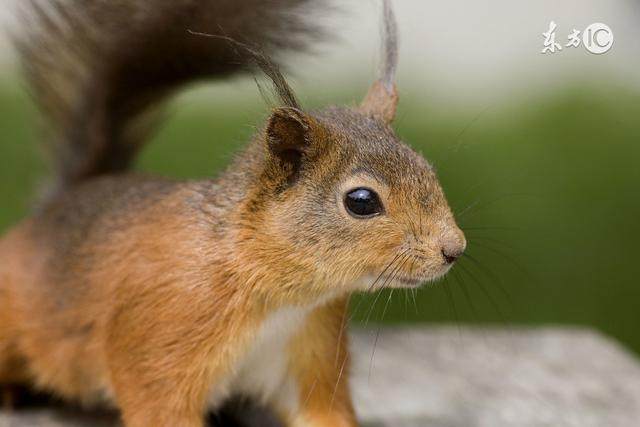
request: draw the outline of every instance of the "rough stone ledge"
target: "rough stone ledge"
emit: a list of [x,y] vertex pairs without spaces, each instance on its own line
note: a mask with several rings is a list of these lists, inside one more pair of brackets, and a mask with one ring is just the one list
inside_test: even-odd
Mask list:
[[493,329],[442,327],[438,328],[384,328],[378,338],[370,376],[369,368],[375,334],[359,331],[353,335],[354,357],[353,369],[355,402],[362,420],[373,426],[414,427],[499,427],[503,426],[534,427],[550,426],[557,427],[628,427],[640,425],[640,364],[632,355],[615,342],[596,332],[578,328]]
[[[352,330],[353,364],[352,385],[356,407],[363,424],[369,427],[545,427],[629,427],[638,425],[640,418],[640,365],[634,357],[615,342],[593,331],[571,328],[524,328],[502,329],[439,327],[386,327],[381,330],[374,350],[377,329],[374,325],[367,330],[357,329]],[[113,419],[59,410],[39,410],[0,414],[0,427],[95,427],[105,427],[114,425]]]

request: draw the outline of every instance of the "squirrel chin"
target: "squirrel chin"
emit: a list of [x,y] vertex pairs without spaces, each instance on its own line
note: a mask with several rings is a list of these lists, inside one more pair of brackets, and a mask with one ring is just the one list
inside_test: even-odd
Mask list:
[[383,275],[367,274],[353,284],[359,290],[363,290],[368,292],[378,290],[382,288],[395,289],[415,289],[420,288],[429,283],[436,282],[447,274],[453,265],[444,265],[440,271],[427,275],[412,277],[397,274],[392,277],[389,275]]

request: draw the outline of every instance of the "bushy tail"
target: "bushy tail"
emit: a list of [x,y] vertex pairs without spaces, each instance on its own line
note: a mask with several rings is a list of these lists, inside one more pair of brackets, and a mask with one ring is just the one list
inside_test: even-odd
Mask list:
[[[276,57],[284,51],[300,49],[319,32],[304,19],[302,9],[312,0],[30,0],[25,16],[26,35],[21,36],[18,45],[34,97],[49,120],[55,145],[56,171],[60,186],[65,187],[101,174],[126,170],[144,142],[149,126],[149,114],[168,95],[178,87],[194,80],[227,76],[248,69],[255,61],[255,50],[238,48],[236,41]],[[203,37],[200,33],[211,34],[215,37]]]

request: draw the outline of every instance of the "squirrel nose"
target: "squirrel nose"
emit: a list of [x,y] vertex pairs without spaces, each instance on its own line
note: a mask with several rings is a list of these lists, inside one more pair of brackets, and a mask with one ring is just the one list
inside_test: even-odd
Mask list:
[[451,264],[457,260],[464,252],[466,248],[466,241],[461,231],[457,232],[459,233],[454,234],[447,239],[442,243],[442,247],[441,251],[445,264]]
[[453,220],[452,220],[443,231],[440,243],[441,247],[440,252],[444,261],[445,265],[452,265],[457,259],[461,257],[467,247],[467,241],[464,237],[464,233],[460,229]]
[[450,252],[446,249],[444,247],[441,251],[443,257],[445,262],[445,264],[451,264],[456,261],[457,258],[462,255],[463,251],[461,250],[454,252]]

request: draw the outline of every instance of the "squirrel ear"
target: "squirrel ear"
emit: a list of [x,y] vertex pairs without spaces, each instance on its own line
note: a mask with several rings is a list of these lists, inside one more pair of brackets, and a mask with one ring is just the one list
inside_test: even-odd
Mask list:
[[309,119],[304,113],[297,109],[290,107],[281,107],[274,111],[268,121],[266,129],[266,138],[269,150],[275,155],[282,158],[298,155],[301,155],[308,144],[310,125]]
[[398,96],[395,81],[396,70],[398,59],[398,35],[396,21],[392,6],[390,0],[383,0],[382,29],[382,50],[381,54],[382,60],[380,78],[371,87],[360,107],[363,112],[381,119],[386,123],[391,123],[395,116],[398,100]]
[[371,86],[360,107],[361,111],[365,113],[376,117],[382,120],[386,123],[391,123],[395,117],[398,100],[397,90],[395,84],[388,85],[379,80]]
[[280,107],[273,112],[268,121],[265,134],[266,142],[269,152],[274,158],[278,159],[288,176],[289,180],[294,179],[300,167],[303,154],[307,151],[310,142],[311,120],[304,112],[292,107]]

